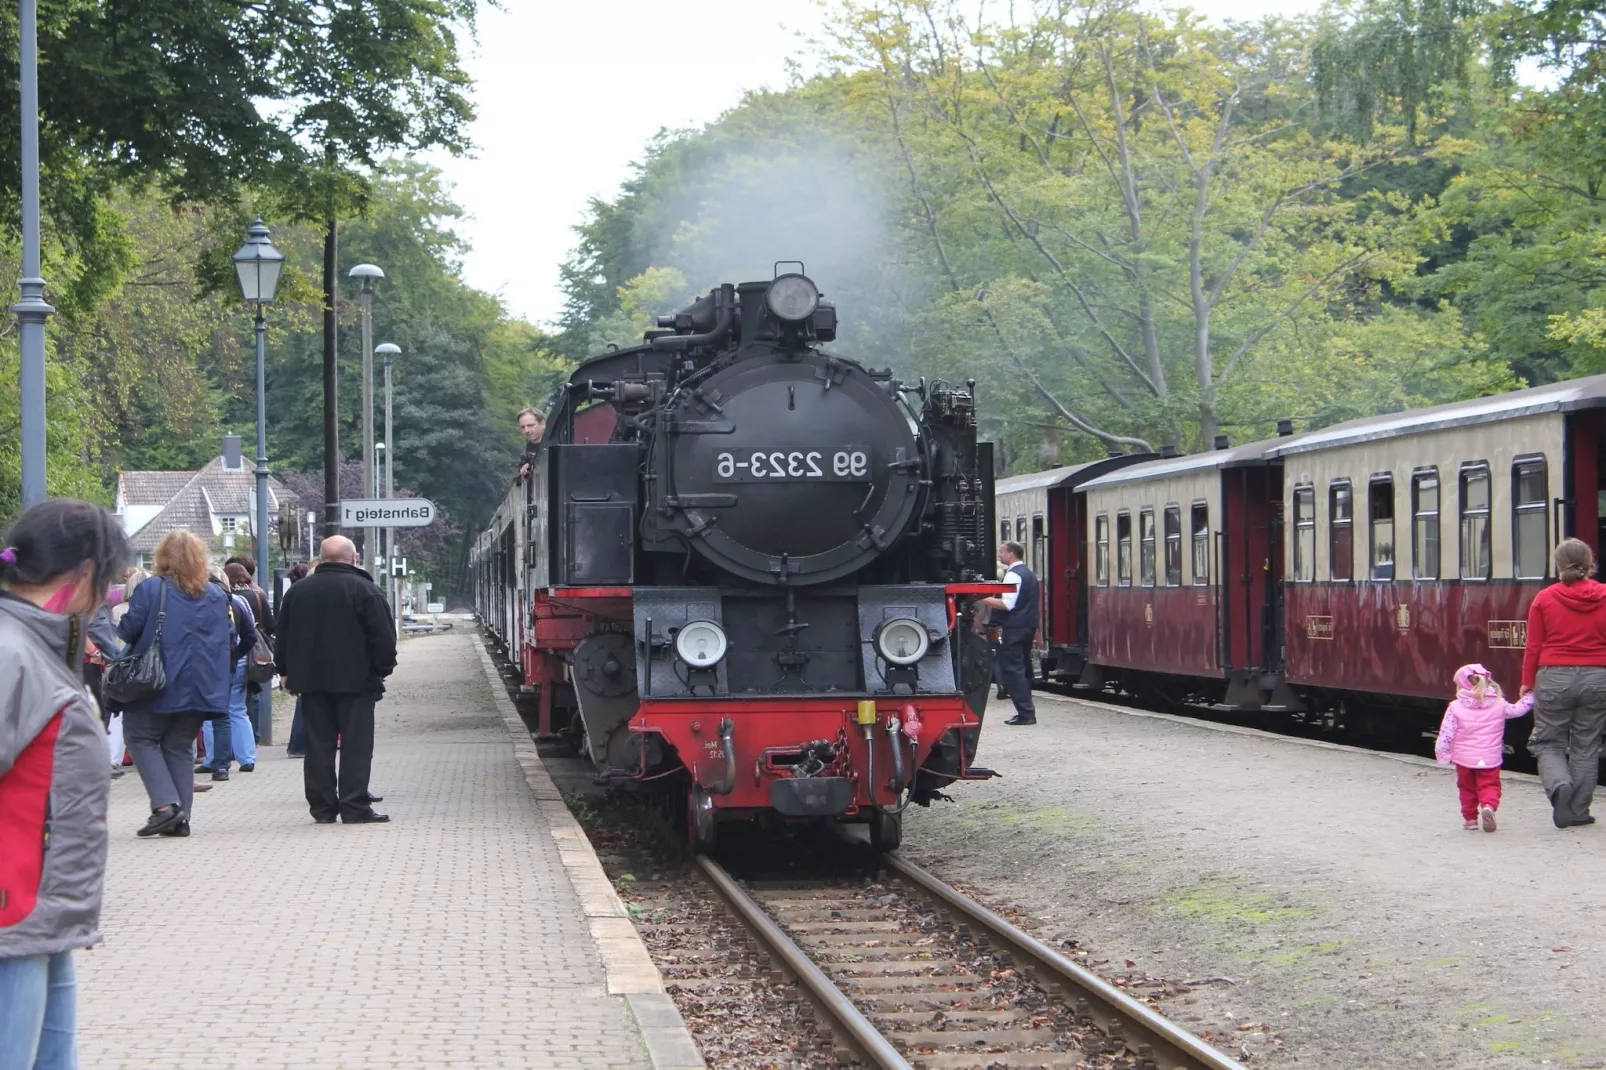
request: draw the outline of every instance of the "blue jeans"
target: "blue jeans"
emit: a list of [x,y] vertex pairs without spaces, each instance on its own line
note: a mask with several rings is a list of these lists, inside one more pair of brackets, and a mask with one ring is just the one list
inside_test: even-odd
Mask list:
[[256,764],[256,747],[253,727],[247,711],[246,666],[243,659],[235,671],[232,681],[229,712],[230,739],[232,754],[214,754],[213,746],[214,738],[212,721],[208,721],[203,727],[202,732],[208,756],[207,764],[215,769],[228,769],[230,760],[237,760],[242,764]]
[[0,1070],[78,1070],[75,1036],[76,1018],[76,974],[71,950],[51,955],[0,958]]

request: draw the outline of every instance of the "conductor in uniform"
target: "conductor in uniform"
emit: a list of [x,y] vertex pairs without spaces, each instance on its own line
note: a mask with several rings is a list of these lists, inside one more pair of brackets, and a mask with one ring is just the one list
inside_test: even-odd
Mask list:
[[[375,705],[384,692],[384,682],[398,663],[396,633],[385,597],[370,575],[356,564],[356,548],[350,539],[333,535],[322,542],[316,570],[289,589],[284,596],[275,637],[275,659],[286,691],[300,697],[306,740],[304,787],[311,814],[317,823],[372,823],[389,821],[389,816],[373,811],[369,787],[375,728]],[[336,737],[340,738],[338,776],[336,766]]]
[[994,612],[990,623],[1000,628],[1000,641],[997,652],[1000,682],[1015,706],[1016,715],[1004,722],[1009,725],[1035,725],[1036,719],[1030,680],[1030,653],[1039,618],[1039,580],[1023,561],[1024,549],[1019,542],[1006,541],[998,548],[998,560],[1006,568],[1001,580],[1013,588],[1002,595],[984,598],[980,602]]

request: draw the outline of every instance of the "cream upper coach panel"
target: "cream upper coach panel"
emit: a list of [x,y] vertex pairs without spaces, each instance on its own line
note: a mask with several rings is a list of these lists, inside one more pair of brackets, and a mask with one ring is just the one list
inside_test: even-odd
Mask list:
[[[1284,577],[1299,582],[1449,580],[1507,580],[1518,577],[1518,549],[1524,564],[1520,578],[1541,579],[1548,573],[1549,550],[1556,538],[1553,502],[1563,496],[1562,472],[1564,416],[1551,412],[1380,438],[1352,438],[1350,443],[1284,457]],[[1342,558],[1346,538],[1350,547],[1347,575]]]

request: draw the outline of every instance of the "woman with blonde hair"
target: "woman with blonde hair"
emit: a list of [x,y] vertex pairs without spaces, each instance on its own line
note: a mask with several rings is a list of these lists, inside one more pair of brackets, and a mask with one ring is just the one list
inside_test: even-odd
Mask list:
[[124,705],[124,735],[150,800],[151,816],[137,835],[188,836],[193,802],[193,740],[205,719],[228,713],[232,661],[243,653],[230,622],[231,596],[227,590],[210,582],[206,546],[198,536],[184,530],[166,533],[155,547],[153,575],[134,589],[117,630],[136,656],[159,643],[167,685],[153,698]]

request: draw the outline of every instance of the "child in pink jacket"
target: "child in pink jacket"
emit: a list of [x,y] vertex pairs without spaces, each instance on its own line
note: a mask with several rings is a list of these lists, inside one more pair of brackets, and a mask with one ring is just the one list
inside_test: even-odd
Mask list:
[[1466,830],[1496,831],[1495,813],[1501,798],[1500,768],[1503,760],[1505,721],[1529,713],[1535,700],[1531,692],[1514,704],[1507,702],[1489,670],[1480,664],[1467,664],[1456,671],[1457,698],[1446,709],[1435,748],[1439,764],[1455,764],[1461,807]]

